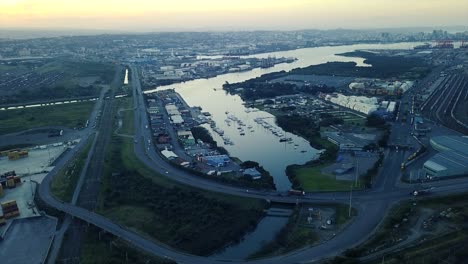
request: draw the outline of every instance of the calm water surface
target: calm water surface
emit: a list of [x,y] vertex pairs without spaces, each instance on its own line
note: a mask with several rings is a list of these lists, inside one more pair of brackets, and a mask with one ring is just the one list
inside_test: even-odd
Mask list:
[[[263,117],[268,122],[276,127],[274,117],[266,112],[260,111],[247,113],[242,99],[236,95],[229,95],[222,89],[222,85],[226,82],[232,83],[244,81],[264,74],[283,70],[288,71],[295,68],[318,64],[333,61],[353,61],[364,67],[364,58],[357,58],[338,56],[334,54],[353,51],[357,49],[410,49],[421,43],[398,43],[396,44],[364,44],[344,46],[310,48],[253,55],[249,57],[266,57],[270,56],[283,57],[294,57],[299,60],[289,64],[279,64],[267,69],[254,69],[250,71],[237,73],[230,73],[207,79],[200,79],[172,85],[157,87],[157,89],[169,89],[174,88],[186,101],[191,106],[201,106],[203,110],[210,112],[218,127],[225,131],[225,135],[233,141],[235,145],[228,145],[224,146],[223,141],[216,133],[212,133],[215,139],[220,145],[225,147],[233,157],[237,157],[243,161],[250,160],[259,162],[274,178],[277,189],[283,191],[290,189],[292,185],[285,174],[285,168],[291,164],[302,164],[317,157],[317,150],[313,149],[305,139],[288,133],[282,133],[293,139],[293,144],[279,142],[279,137],[275,136],[270,130],[266,129],[254,122],[254,118]],[[252,130],[244,127],[245,135],[241,136],[237,127],[233,122],[229,127],[225,120],[227,118],[226,111],[240,119],[248,126],[252,126]]]

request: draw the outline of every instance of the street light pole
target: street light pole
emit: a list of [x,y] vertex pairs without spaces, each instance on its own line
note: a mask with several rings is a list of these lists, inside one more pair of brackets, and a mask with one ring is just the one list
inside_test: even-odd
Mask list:
[[350,193],[349,206],[349,217],[351,217],[352,201],[352,195],[353,185],[351,185]]
[[356,156],[355,157],[355,185],[357,188],[358,178],[359,173],[358,168],[358,160]]

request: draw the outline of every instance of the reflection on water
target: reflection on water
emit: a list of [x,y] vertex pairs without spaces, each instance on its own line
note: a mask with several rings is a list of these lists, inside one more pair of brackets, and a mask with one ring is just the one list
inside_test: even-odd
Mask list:
[[288,221],[288,216],[292,213],[292,209],[271,208],[267,216],[264,217],[258,224],[255,231],[246,235],[240,243],[228,247],[221,252],[211,256],[212,257],[218,259],[244,259],[255,253],[265,245],[274,239],[280,230],[285,226]]
[[125,72],[124,85],[127,85],[129,83],[128,78],[128,70],[127,68]]
[[[273,135],[271,131],[260,126],[253,119],[259,117],[267,117],[267,121],[277,129],[274,119],[270,114],[262,111],[248,112],[241,98],[236,95],[229,95],[222,89],[222,85],[226,82],[232,83],[244,81],[264,74],[283,70],[288,71],[295,68],[324,63],[330,61],[353,61],[360,65],[364,65],[364,59],[339,56],[334,54],[353,51],[357,49],[409,49],[421,43],[399,43],[395,44],[366,44],[343,46],[310,48],[253,55],[253,57],[266,57],[270,56],[283,57],[294,57],[299,59],[295,62],[287,64],[278,64],[271,68],[264,69],[260,68],[245,72],[226,74],[207,79],[200,79],[177,84],[158,87],[157,89],[168,89],[173,88],[192,106],[201,106],[203,110],[210,112],[218,127],[225,131],[225,136],[229,137],[234,144],[225,146],[231,155],[244,161],[251,160],[259,162],[274,178],[277,189],[283,191],[290,189],[291,185],[285,174],[285,168],[291,164],[302,164],[316,157],[317,151],[310,146],[307,141],[302,138],[289,134],[285,135],[294,139],[292,144],[279,142],[279,137]],[[236,124],[229,125],[225,121],[227,117],[226,111],[243,121],[246,126],[250,125],[253,129],[244,129],[245,135],[241,136]],[[223,146],[223,140],[216,133],[212,133],[219,144]]]

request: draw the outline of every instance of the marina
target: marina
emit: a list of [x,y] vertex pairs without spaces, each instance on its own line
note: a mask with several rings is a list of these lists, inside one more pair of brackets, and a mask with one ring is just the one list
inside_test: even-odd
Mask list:
[[[166,89],[174,89],[191,105],[201,106],[204,111],[210,112],[216,125],[208,128],[219,145],[225,148],[231,156],[239,158],[243,161],[250,160],[259,162],[274,178],[277,190],[284,191],[291,189],[291,184],[285,173],[286,167],[291,164],[303,164],[318,157],[319,150],[313,149],[306,140],[296,135],[285,132],[276,125],[274,116],[269,113],[245,106],[244,102],[239,96],[226,93],[222,88],[223,84],[240,82],[260,76],[264,74],[283,70],[288,71],[295,68],[324,63],[330,61],[352,61],[360,65],[366,65],[363,58],[347,57],[335,55],[341,53],[353,51],[357,49],[410,49],[420,43],[396,43],[392,44],[363,44],[342,46],[309,48],[252,55],[265,58],[269,56],[283,57],[295,57],[299,59],[291,63],[278,64],[270,68],[258,68],[243,72],[230,73],[207,79],[199,79],[171,85],[157,87],[157,90]],[[212,130],[215,127],[221,128],[233,144],[226,144],[222,136]],[[282,137],[291,138],[291,141],[279,142]],[[242,136],[239,127],[245,131]],[[253,129],[248,129],[249,124]]]

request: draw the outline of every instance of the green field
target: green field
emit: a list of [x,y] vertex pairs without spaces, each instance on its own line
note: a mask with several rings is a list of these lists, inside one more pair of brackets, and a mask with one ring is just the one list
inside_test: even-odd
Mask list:
[[306,166],[300,167],[295,169],[296,176],[295,177],[298,181],[301,187],[306,191],[349,191],[350,187],[353,182],[341,180],[336,180],[334,175],[326,174],[322,174],[321,170],[329,165],[328,163],[327,165],[313,166]]
[[62,168],[52,180],[51,185],[51,193],[58,199],[62,201],[69,202],[71,201],[77,182],[80,176],[82,170],[89,151],[91,147],[93,140],[94,136],[91,136],[88,140],[88,142],[84,149],[79,152],[66,166]]
[[[418,199],[411,201],[402,202],[392,207],[389,213],[385,218],[374,235],[369,240],[355,248],[347,250],[344,255],[333,260],[327,263],[381,263],[385,255],[385,263],[464,263],[468,256],[466,249],[468,242],[468,231],[466,223],[466,217],[468,214],[468,193],[435,198]],[[439,228],[435,227],[421,236],[411,243],[393,249],[389,252],[379,252],[374,249],[384,250],[399,244],[400,238],[405,238],[419,232],[412,229],[418,228],[416,222],[421,219],[429,219],[427,212],[428,208],[434,210],[430,215],[437,216],[431,225],[439,225]],[[450,209],[455,215],[449,219],[442,217],[437,217],[441,211]],[[361,262],[357,259],[368,254],[377,254],[376,256],[365,261]],[[449,224],[450,227],[443,231],[439,230],[440,227]],[[350,262],[342,262],[346,260]]]
[[27,102],[40,102],[71,98],[90,97],[97,97],[103,85],[109,85],[115,77],[117,67],[114,64],[77,60],[48,59],[35,62],[36,63],[28,63],[24,62],[9,66],[1,65],[0,70],[20,75],[25,74],[44,75],[38,80],[46,80],[48,75],[52,75],[57,76],[57,80],[51,83],[44,83],[40,85],[30,84],[27,89],[19,89],[12,94],[6,95],[0,97],[0,104],[21,104]]
[[122,126],[120,130],[119,131],[120,134],[133,135],[134,133],[134,119],[133,102],[133,98],[131,97],[127,97],[120,100],[119,106],[123,109],[121,112],[122,122]]
[[98,212],[111,219],[151,239],[157,240],[190,253],[201,255],[207,255],[227,244],[240,238],[244,233],[253,228],[258,220],[263,214],[265,203],[260,200],[250,199],[203,191],[182,185],[158,174],[149,169],[135,157],[133,140],[117,136],[113,136],[106,159],[105,172],[98,205]]
[[66,73],[66,78],[57,85],[65,85],[69,83],[71,78],[75,78],[84,77],[94,76],[99,77],[101,83],[109,84],[112,80],[114,76],[115,72],[115,65],[108,63],[104,63],[87,61],[83,61],[61,60],[57,59],[40,66],[39,68],[35,69],[36,72],[41,73],[46,73],[56,71],[62,71]]
[[68,104],[19,109],[0,111],[0,134],[12,133],[29,129],[47,126],[64,126],[70,128],[83,127],[91,113],[95,102],[81,102],[79,103],[74,103]]
[[136,264],[165,264],[174,263],[174,262],[151,256],[132,247],[127,243],[101,231],[96,228],[91,226],[86,232],[83,244],[81,250],[80,263],[85,264],[125,264],[129,263]]
[[[454,232],[435,239],[430,239],[419,245],[410,247],[400,252],[392,254],[388,254],[385,258],[385,263],[390,264],[396,264],[407,263],[416,264],[439,263],[464,263],[468,258],[468,253],[466,250],[466,246],[468,243],[468,231],[464,228],[463,230]],[[380,257],[379,259],[365,262],[367,264],[377,264],[382,263],[382,259]]]

